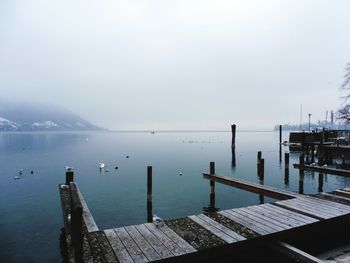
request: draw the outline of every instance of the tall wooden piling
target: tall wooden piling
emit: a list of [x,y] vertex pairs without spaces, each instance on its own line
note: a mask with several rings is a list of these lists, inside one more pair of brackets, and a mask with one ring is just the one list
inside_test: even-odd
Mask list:
[[300,177],[302,175],[304,175],[304,166],[305,162],[304,159],[305,161],[304,157],[304,153],[301,153],[299,157],[299,163],[300,167],[299,169],[299,173]]
[[71,181],[72,183],[74,180],[74,171],[72,169],[68,169],[66,172],[66,185],[69,185]]
[[[211,211],[215,211],[215,182],[214,180],[210,180],[210,205],[209,210]],[[210,174],[215,174],[215,162],[210,162]]]
[[319,173],[318,180],[318,192],[323,192],[323,179],[324,175],[323,173]]
[[289,168],[289,154],[287,151],[285,154],[285,159],[284,157],[285,161],[285,170],[288,170]]
[[279,125],[279,143],[282,144],[282,125]]
[[258,151],[257,154],[257,162],[258,164],[262,156],[262,152],[260,151]]
[[234,168],[236,167],[236,155],[235,148],[233,148],[231,149],[232,153],[231,167]]
[[148,166],[147,169],[147,222],[149,222],[149,223],[153,221],[153,215],[152,194],[152,166]]
[[264,180],[264,160],[262,157],[259,161],[258,166],[258,176],[260,180]]
[[236,132],[236,126],[237,125],[233,124],[231,125],[232,137],[231,147],[234,148],[235,148],[235,144]]

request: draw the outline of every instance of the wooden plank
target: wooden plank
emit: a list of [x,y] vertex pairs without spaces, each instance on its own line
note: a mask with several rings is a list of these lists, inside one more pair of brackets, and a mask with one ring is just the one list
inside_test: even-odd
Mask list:
[[342,214],[343,213],[337,212],[335,212],[331,209],[326,209],[317,205],[313,205],[309,203],[303,202],[303,201],[299,199],[296,199],[292,201],[294,202],[284,202],[287,204],[292,204],[309,209],[309,210],[324,216],[327,217],[336,217]]
[[350,197],[350,193],[347,191],[341,190],[337,189],[339,190],[335,190],[335,193],[346,197]]
[[106,229],[108,230],[104,230],[106,236],[109,241],[114,252],[120,263],[132,263],[134,262],[127,250],[119,238],[116,233],[113,229]]
[[287,228],[291,228],[300,226],[300,222],[297,222],[287,217],[284,217],[275,213],[272,212],[268,209],[264,207],[256,206],[251,206],[253,207],[248,207],[248,209],[253,210],[253,208],[255,212],[260,214],[264,216],[270,220],[271,222],[275,222],[286,226]]
[[147,258],[140,249],[125,229],[126,228],[120,227],[122,228],[115,228],[114,230],[119,238],[120,239],[127,250],[132,259],[137,263],[142,262],[148,262],[148,260]]
[[148,223],[143,225],[161,241],[175,256],[179,256],[187,253],[176,244],[156,226],[152,223]]
[[293,167],[297,169],[299,169],[301,168],[305,170],[318,172],[326,174],[330,174],[344,176],[350,177],[350,171],[348,170],[338,169],[336,168],[326,167],[315,165],[308,165],[306,164],[302,165],[295,163],[297,164],[293,164]]
[[192,253],[198,251],[194,248],[188,243],[183,239],[174,231],[170,228],[164,223],[158,226],[159,229],[166,235],[175,243],[187,253]]
[[335,199],[342,200],[350,202],[350,198],[349,198],[342,196],[332,194],[323,192],[321,193],[320,194],[326,197],[334,198]]
[[294,193],[267,186],[253,183],[240,180],[227,176],[222,176],[214,174],[203,173],[203,178],[206,179],[221,183],[227,185],[239,188],[248,191],[260,194],[277,199],[283,200],[292,198],[297,197],[300,195],[295,193]]
[[207,216],[203,215],[205,214],[202,214],[198,215],[198,217],[203,220],[220,230],[233,238],[238,241],[246,240],[246,238],[242,236],[228,228],[222,225],[216,221]]
[[267,217],[263,215],[262,215],[256,211],[253,211],[249,209],[245,208],[239,208],[241,209],[236,209],[236,212],[238,212],[242,214],[242,215],[257,221],[258,222],[278,231],[282,231],[287,229],[291,227],[289,227],[285,225],[283,225],[271,220]]
[[88,207],[84,198],[79,189],[78,188],[78,193],[82,207],[83,207],[83,219],[85,223],[88,232],[100,231]]
[[290,210],[282,208],[281,207],[270,204],[264,204],[266,207],[271,209],[276,212],[287,216],[288,217],[304,222],[307,224],[308,224],[320,221],[319,220],[312,217],[307,216]]
[[276,230],[266,226],[262,224],[261,223],[246,217],[247,216],[242,216],[242,215],[233,210],[226,210],[225,209],[225,213],[221,213],[224,212],[224,211],[218,212],[220,213],[223,215],[229,217],[226,215],[228,214],[231,216],[230,219],[236,221],[246,227],[249,228],[262,235],[274,233],[276,232]]
[[297,248],[288,244],[281,242],[277,244],[279,245],[273,245],[273,248],[279,252],[283,254],[289,258],[293,259],[294,262],[313,263],[323,263],[325,262],[321,260]]
[[189,218],[198,224],[202,227],[206,229],[213,234],[226,242],[230,244],[236,242],[237,240],[226,234],[220,230],[211,225],[205,221],[194,215],[187,218]]
[[306,197],[304,198],[298,198],[299,201],[302,201],[306,203],[320,207],[321,207],[324,209],[331,210],[335,213],[340,213],[344,214],[346,213],[350,213],[350,207],[334,202],[322,199],[316,198],[310,198]]
[[143,253],[148,259],[150,261],[160,260],[162,258],[158,254],[150,245],[135,227],[136,226],[128,226],[124,228],[133,239],[134,241],[142,251]]
[[174,256],[169,249],[166,248],[159,239],[148,230],[145,226],[146,225],[135,225],[135,227],[146,240],[155,250],[163,259],[166,258],[172,257]]
[[91,232],[96,234],[95,235],[100,245],[101,249],[101,254],[102,254],[104,258],[104,262],[112,263],[116,263],[118,262],[116,257],[110,244],[104,232],[102,231]]
[[284,208],[289,209],[293,211],[297,211],[302,213],[308,216],[310,216],[316,218],[320,220],[325,219],[332,218],[332,216],[327,216],[321,215],[317,212],[313,211],[310,211],[310,209],[300,206],[299,206],[295,204],[291,204],[279,202],[277,202],[273,204]]

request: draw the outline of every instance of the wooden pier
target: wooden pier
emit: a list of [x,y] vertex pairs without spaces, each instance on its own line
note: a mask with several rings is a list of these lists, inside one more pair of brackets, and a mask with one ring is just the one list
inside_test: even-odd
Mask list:
[[[350,221],[350,189],[341,190],[342,196],[334,196],[326,193],[320,197],[306,196],[261,185],[237,180],[230,177],[204,173],[203,177],[211,181],[212,191],[215,200],[215,182],[222,183],[253,192],[276,198],[280,200],[270,204],[264,204],[225,210],[209,213],[193,215],[183,218],[161,221],[102,230],[98,228],[72,176],[68,178],[66,183],[59,186],[68,251],[67,257],[69,262],[193,262],[217,262],[232,256],[237,249],[244,249],[249,250],[267,243],[276,248],[278,252],[284,252],[300,262],[321,262],[316,258],[288,244],[282,242],[289,234],[300,235],[311,229],[331,228],[340,223]],[[235,259],[250,256],[238,251],[235,255]]]

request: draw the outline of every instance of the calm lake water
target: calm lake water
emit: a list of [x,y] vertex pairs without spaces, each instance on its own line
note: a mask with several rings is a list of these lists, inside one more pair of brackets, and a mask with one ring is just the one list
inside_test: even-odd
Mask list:
[[[265,161],[265,185],[298,192],[300,187],[298,170],[290,168],[289,184],[285,184],[284,171],[284,164],[279,162],[279,134],[275,132],[237,132],[236,147],[236,166],[232,167],[231,140],[231,132],[168,132],[152,134],[148,133],[102,133],[0,133],[0,262],[60,262],[59,236],[63,223],[58,192],[58,184],[65,181],[65,165],[73,166],[75,171],[75,179],[87,202],[98,226],[102,229],[146,222],[146,173],[148,164],[153,166],[153,203],[154,213],[166,219],[201,213],[203,208],[209,204],[209,181],[202,179],[202,171],[209,171],[209,161],[216,161],[216,173],[258,183],[256,161],[257,151],[262,150]],[[259,204],[260,196],[216,183],[216,206],[223,209]],[[330,191],[334,189],[349,186],[350,178],[330,175],[324,177],[323,191]],[[317,193],[319,181],[318,173],[305,173],[304,194]],[[98,162],[105,162],[109,171],[100,173]],[[298,161],[298,153],[291,153],[290,165]],[[18,180],[13,179],[19,175],[20,169],[24,169],[23,174]],[[282,156],[289,148],[282,146]],[[288,140],[288,134],[284,132],[283,140]],[[273,199],[265,198],[266,203]]]

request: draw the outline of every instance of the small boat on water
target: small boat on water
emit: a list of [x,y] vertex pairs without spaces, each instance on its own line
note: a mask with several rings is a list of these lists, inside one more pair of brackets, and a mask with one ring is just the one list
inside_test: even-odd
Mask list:
[[155,131],[152,131],[149,133],[154,134],[155,134]]

